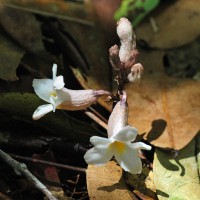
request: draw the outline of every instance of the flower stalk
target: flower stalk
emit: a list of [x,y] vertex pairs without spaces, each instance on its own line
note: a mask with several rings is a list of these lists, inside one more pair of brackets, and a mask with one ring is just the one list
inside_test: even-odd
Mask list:
[[119,48],[116,44],[110,48],[109,53],[110,62],[113,68],[117,75],[115,79],[117,81],[118,87],[118,94],[121,94],[125,87],[127,83],[132,82],[136,82],[140,80],[142,72],[143,72],[143,67],[140,63],[136,63],[136,60],[139,52],[136,48],[136,37],[131,24],[129,20],[125,18],[121,18],[117,23],[117,33],[119,37],[121,44]]

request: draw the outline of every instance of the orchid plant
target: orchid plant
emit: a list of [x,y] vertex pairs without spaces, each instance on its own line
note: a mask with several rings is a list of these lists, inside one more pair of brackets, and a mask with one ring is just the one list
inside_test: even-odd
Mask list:
[[142,163],[138,154],[141,149],[147,150],[151,150],[151,146],[145,144],[141,142],[133,143],[137,135],[137,128],[128,125],[128,107],[125,89],[126,84],[130,82],[135,82],[139,80],[143,71],[143,67],[140,63],[136,63],[138,52],[136,48],[136,38],[129,20],[125,18],[121,18],[117,24],[117,33],[120,39],[121,44],[119,48],[117,45],[112,46],[109,51],[110,62],[116,74],[116,80],[118,87],[117,94],[112,96],[110,92],[102,90],[71,90],[64,87],[65,84],[63,76],[57,76],[57,65],[53,64],[53,79],[33,79],[33,87],[37,95],[49,104],[40,105],[33,114],[33,119],[37,120],[46,114],[57,109],[68,110],[80,110],[86,108],[97,101],[100,96],[105,95],[109,96],[116,104],[109,118],[108,123],[108,138],[93,136],[89,139],[94,148],[89,149],[84,156],[85,161],[89,164],[100,166],[106,164],[113,156],[119,164],[124,170],[134,174],[140,173],[142,169]]

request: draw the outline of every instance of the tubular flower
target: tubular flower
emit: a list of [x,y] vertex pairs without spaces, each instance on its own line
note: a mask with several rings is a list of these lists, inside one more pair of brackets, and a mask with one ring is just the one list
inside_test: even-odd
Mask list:
[[134,174],[140,173],[142,169],[142,164],[137,152],[141,149],[150,150],[152,147],[141,142],[132,143],[135,139],[137,135],[137,129],[128,125],[127,124],[127,117],[128,111],[126,103],[121,101],[117,103],[112,112],[109,119],[108,124],[108,138],[104,138],[96,136],[91,137],[90,141],[94,146],[93,148],[87,151],[84,157],[88,164],[93,164],[99,166],[106,164],[110,159],[114,156],[116,160],[119,164],[124,170]]
[[79,110],[87,108],[87,107],[96,102],[99,97],[103,95],[110,95],[110,93],[106,91],[102,90],[71,90],[64,87],[65,83],[64,84],[63,76],[56,76],[57,72],[57,66],[58,65],[54,64],[52,69],[53,73],[53,78],[51,79],[34,79],[33,82],[33,87],[36,94],[42,99],[47,102],[49,103],[44,105],[39,106],[33,114],[33,119],[35,120],[39,119],[45,115],[46,114],[52,111],[55,112],[56,109],[71,110]]

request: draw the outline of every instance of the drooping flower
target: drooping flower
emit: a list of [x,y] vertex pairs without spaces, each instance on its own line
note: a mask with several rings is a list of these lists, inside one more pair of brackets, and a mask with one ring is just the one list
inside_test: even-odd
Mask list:
[[33,119],[35,120],[39,119],[45,115],[46,114],[52,111],[55,112],[56,109],[69,110],[81,110],[86,108],[97,101],[98,98],[103,95],[110,95],[110,93],[106,91],[102,90],[71,90],[64,87],[65,83],[64,82],[63,76],[56,76],[57,72],[57,64],[54,64],[52,69],[53,73],[53,78],[51,79],[34,79],[33,82],[33,87],[36,94],[42,99],[49,103],[39,106],[33,114]]
[[114,156],[116,160],[119,164],[124,170],[134,174],[140,173],[142,169],[142,164],[140,159],[138,153],[140,149],[148,150],[152,147],[141,142],[132,143],[135,139],[137,135],[137,129],[128,125],[127,124],[127,117],[128,111],[126,103],[121,101],[116,104],[110,116],[108,123],[108,138],[104,138],[96,136],[91,137],[90,141],[94,146],[93,148],[87,151],[84,157],[86,162],[89,164],[93,164],[97,166],[100,166],[105,164]]

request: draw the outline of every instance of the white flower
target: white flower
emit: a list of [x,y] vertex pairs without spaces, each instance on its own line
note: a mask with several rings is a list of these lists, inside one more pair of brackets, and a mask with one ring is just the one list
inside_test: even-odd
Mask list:
[[137,135],[137,129],[133,127],[127,125],[127,113],[128,113],[126,104],[122,102],[118,102],[115,107],[109,119],[108,124],[108,138],[104,138],[95,136],[91,137],[90,141],[94,146],[93,148],[87,151],[84,157],[88,164],[93,164],[99,166],[106,164],[110,159],[114,156],[116,160],[119,164],[124,170],[134,174],[140,173],[142,169],[142,164],[138,154],[139,149],[151,150],[151,146],[145,144],[141,142],[132,143],[135,139]]
[[110,93],[106,91],[102,90],[71,90],[64,87],[65,84],[63,80],[63,76],[56,76],[57,70],[57,66],[58,65],[54,64],[52,69],[53,73],[53,78],[51,79],[34,79],[33,82],[33,87],[36,94],[42,99],[47,102],[49,103],[44,105],[39,106],[33,114],[33,119],[35,120],[39,119],[45,115],[46,114],[52,111],[55,112],[56,109],[71,110],[79,110],[84,109],[97,101],[98,97],[102,96],[103,95],[110,95]]

